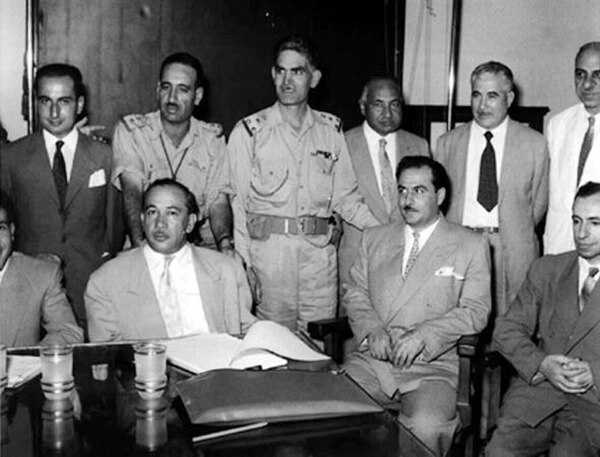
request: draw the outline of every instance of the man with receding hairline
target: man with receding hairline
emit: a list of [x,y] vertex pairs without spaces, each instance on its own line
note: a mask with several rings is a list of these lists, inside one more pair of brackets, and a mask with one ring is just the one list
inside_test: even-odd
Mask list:
[[599,120],[600,106],[600,41],[585,43],[576,54],[574,76],[575,90],[580,102],[566,109],[550,119],[546,132],[550,155],[550,201],[544,235],[544,252],[550,254],[563,252],[573,249],[574,245],[571,233],[571,205],[578,186],[588,181],[600,181],[600,124]]

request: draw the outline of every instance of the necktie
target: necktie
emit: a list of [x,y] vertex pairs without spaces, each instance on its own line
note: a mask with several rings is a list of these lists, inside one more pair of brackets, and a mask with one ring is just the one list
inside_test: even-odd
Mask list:
[[52,168],[55,185],[59,199],[61,210],[64,209],[65,198],[67,189],[67,181],[66,168],[64,158],[61,150],[64,144],[64,141],[56,141],[56,149],[53,160],[53,164]]
[[577,173],[577,184],[579,185],[580,181],[585,165],[587,159],[591,150],[593,142],[594,136],[594,124],[595,120],[594,116],[590,116],[588,120],[589,121],[589,125],[584,137],[580,152]]
[[381,170],[382,196],[389,214],[393,213],[393,209],[398,206],[398,193],[396,180],[394,176],[394,172],[392,168],[391,162],[387,153],[386,148],[387,141],[382,138],[379,141],[379,145],[378,156]]
[[161,311],[167,330],[168,337],[174,337],[182,335],[183,332],[181,314],[174,285],[172,283],[170,268],[171,263],[175,257],[165,255],[163,272],[160,277],[158,291]]
[[418,256],[419,252],[419,232],[413,232],[413,244],[404,270],[403,279],[406,279],[410,271],[414,265]]
[[479,177],[479,184],[477,197],[477,201],[489,212],[496,206],[498,199],[498,187],[496,173],[496,165],[495,152],[490,139],[494,136],[490,131],[486,131],[484,135],[486,139],[486,145],[481,157]]
[[582,309],[586,306],[589,299],[596,283],[595,275],[598,273],[599,269],[595,267],[590,267],[587,275],[585,279],[581,290],[579,304],[579,308],[580,312],[584,310]]

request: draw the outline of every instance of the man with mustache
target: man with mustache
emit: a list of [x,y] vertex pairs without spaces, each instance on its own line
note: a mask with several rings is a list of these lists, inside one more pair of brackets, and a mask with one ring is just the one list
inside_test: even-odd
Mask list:
[[547,131],[547,136],[551,160],[550,173],[550,200],[544,235],[544,253],[550,254],[568,251],[575,247],[571,233],[571,205],[578,186],[589,181],[600,181],[600,141],[598,137],[600,126],[598,115],[600,111],[600,42],[590,42],[583,45],[576,54],[574,78],[576,94],[581,102],[561,112],[549,120]]
[[199,244],[233,255],[231,210],[227,196],[217,190],[227,181],[227,168],[225,164],[225,142],[220,127],[195,119],[192,114],[203,98],[205,81],[203,69],[198,59],[188,53],[176,53],[165,58],[161,65],[156,93],[159,110],[150,113],[128,115],[116,124],[113,142],[115,166],[112,176],[113,183],[123,190],[127,222],[131,244],[135,247],[141,245],[144,237],[139,217],[142,193],[155,179],[170,178],[185,184],[194,194],[199,208],[198,226],[190,235]]
[[485,327],[490,310],[490,263],[488,246],[481,236],[445,219],[440,210],[448,191],[448,178],[442,165],[427,156],[407,156],[401,160],[397,170],[399,198],[402,220],[365,230],[361,242],[357,259],[350,271],[350,279],[344,286],[343,298],[358,349],[350,357],[344,366],[348,374],[381,404],[399,409],[399,421],[411,430],[439,456],[446,456],[459,422],[456,412],[456,393],[458,370],[457,340],[463,335],[477,333]]
[[337,301],[337,259],[335,246],[331,243],[333,227],[330,221],[333,212],[360,228],[379,224],[358,193],[356,180],[343,136],[341,120],[330,114],[313,110],[308,104],[309,91],[317,86],[321,78],[318,61],[311,44],[303,37],[291,36],[283,39],[276,45],[271,73],[277,99],[275,104],[245,118],[236,124],[230,136],[228,146],[235,227],[235,247],[244,259],[254,289],[257,317],[275,321],[292,329],[306,329],[306,322],[335,316]]
[[251,295],[243,269],[239,262],[208,249],[192,246],[185,237],[193,229],[197,219],[198,209],[195,196],[184,186],[170,178],[154,181],[144,193],[141,220],[146,241],[143,246],[125,251],[92,274],[85,293],[85,303],[89,318],[89,335],[91,341],[108,341],[172,337],[201,332],[243,334],[256,319],[250,314]]

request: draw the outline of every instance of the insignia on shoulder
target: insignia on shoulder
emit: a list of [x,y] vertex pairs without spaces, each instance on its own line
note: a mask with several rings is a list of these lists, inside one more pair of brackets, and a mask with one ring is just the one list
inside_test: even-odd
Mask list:
[[129,131],[149,125],[149,123],[146,118],[145,114],[131,114],[123,117],[122,121]]
[[264,125],[265,117],[255,114],[247,117],[242,120],[242,123],[248,132],[251,137],[255,135],[262,127]]
[[205,129],[212,133],[217,137],[221,137],[223,134],[223,126],[219,123],[207,122],[203,121],[199,121],[201,126]]
[[318,112],[319,115],[324,122],[334,128],[337,132],[341,132],[343,127],[343,123],[342,119],[336,116],[329,113],[323,112]]

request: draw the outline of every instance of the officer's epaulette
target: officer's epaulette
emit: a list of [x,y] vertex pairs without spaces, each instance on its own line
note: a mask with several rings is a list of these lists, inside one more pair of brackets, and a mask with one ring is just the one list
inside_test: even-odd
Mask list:
[[318,114],[321,119],[322,120],[327,124],[334,128],[336,131],[341,132],[343,127],[343,123],[342,119],[336,116],[329,113],[323,112],[318,111]]
[[223,127],[220,123],[206,122],[201,120],[197,120],[198,123],[201,128],[209,133],[215,135],[213,136],[219,137],[223,135]]
[[144,114],[132,114],[123,116],[122,121],[129,131],[149,125],[149,122]]
[[251,137],[255,135],[263,126],[265,122],[266,118],[264,115],[258,114],[254,114],[247,117],[242,120],[242,123],[248,132]]

